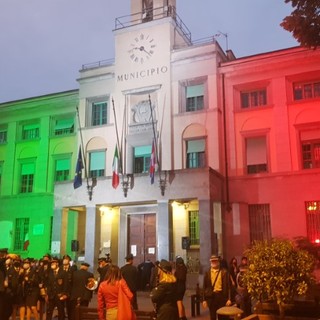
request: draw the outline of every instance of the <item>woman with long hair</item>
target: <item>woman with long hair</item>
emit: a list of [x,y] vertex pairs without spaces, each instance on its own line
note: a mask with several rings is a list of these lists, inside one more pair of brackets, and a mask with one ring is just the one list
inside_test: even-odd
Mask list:
[[[120,297],[124,296],[129,303],[129,308],[131,307],[130,302],[133,297],[133,294],[128,287],[124,279],[122,278],[120,268],[115,265],[110,265],[104,279],[100,284],[98,291],[97,301],[98,303],[98,310],[99,320],[117,320],[119,312],[124,310],[127,306],[123,306],[123,302],[119,302]],[[134,319],[134,315],[133,311],[129,309],[129,311],[126,310],[125,318],[121,317],[122,320],[127,320]]]

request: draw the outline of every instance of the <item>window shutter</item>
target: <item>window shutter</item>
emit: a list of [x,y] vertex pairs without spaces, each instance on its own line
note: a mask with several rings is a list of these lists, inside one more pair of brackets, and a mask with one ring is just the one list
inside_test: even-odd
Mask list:
[[137,157],[141,156],[150,155],[151,153],[151,145],[147,145],[149,146],[139,146],[134,148],[134,156]]
[[319,140],[320,138],[320,130],[308,130],[306,131],[301,131],[300,135],[301,139],[301,141],[314,140]]
[[58,159],[56,162],[56,171],[62,171],[69,170],[70,168],[70,159]]
[[205,150],[205,139],[201,139],[197,140],[193,140],[187,141],[187,153],[193,153],[204,152]]
[[99,151],[97,152],[91,152],[90,155],[90,171],[97,170],[105,169],[105,151]]
[[22,164],[21,170],[21,174],[24,175],[34,174],[34,171],[35,167],[34,163],[24,163],[26,164]]
[[202,84],[199,85],[189,86],[186,88],[186,97],[189,98],[201,96],[205,95],[204,94],[204,85]]
[[23,130],[30,130],[37,129],[39,128],[39,124],[27,124],[23,126]]
[[266,138],[264,137],[256,137],[254,138],[248,138],[246,141],[246,145],[247,151],[246,149],[247,155],[247,165],[265,164],[267,163],[266,144]]
[[55,126],[55,130],[57,130],[70,129],[74,124],[74,119],[72,118],[70,119],[60,119],[56,120]]

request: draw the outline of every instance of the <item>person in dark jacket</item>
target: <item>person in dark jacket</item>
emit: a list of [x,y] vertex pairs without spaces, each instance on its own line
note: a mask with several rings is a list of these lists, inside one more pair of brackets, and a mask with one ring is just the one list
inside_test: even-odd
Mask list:
[[12,305],[12,316],[11,314],[12,319],[16,319],[19,310],[18,306],[21,305],[22,297],[21,287],[19,281],[20,278],[21,262],[20,258],[17,257],[17,258],[13,260],[11,267],[7,270],[7,279],[8,287],[6,288],[7,294],[9,298],[9,304]]
[[90,301],[91,301],[93,292],[96,288],[94,287],[89,287],[88,284],[91,280],[94,280],[94,276],[93,273],[89,272],[88,269],[90,266],[87,262],[82,262],[79,270],[73,271],[72,281],[72,285],[70,298],[71,308],[71,315],[69,320],[75,320],[75,309],[78,302],[82,306],[88,306]]
[[22,289],[21,291],[22,295],[22,300],[20,306],[20,318],[26,312],[27,319],[31,319],[31,312],[33,315],[34,319],[38,320],[39,318],[37,308],[37,304],[39,297],[40,292],[39,287],[39,277],[37,271],[31,267],[31,259],[27,258],[23,261],[23,270],[21,270],[19,278],[20,285]]
[[[203,308],[209,307],[211,320],[216,320],[216,311],[220,308],[227,305],[227,306],[231,305],[230,294],[230,279],[229,272],[224,268],[220,267],[220,257],[213,255],[210,259],[211,266],[209,270],[205,273],[203,287],[204,291]],[[220,316],[219,319],[229,319],[229,317]]]
[[150,296],[152,301],[156,307],[157,320],[178,320],[179,316],[177,304],[177,296],[176,279],[172,272],[172,267],[170,263],[166,260],[161,260],[159,264],[158,271],[159,284],[152,290]]
[[59,260],[56,258],[52,258],[51,263],[51,269],[49,273],[47,281],[48,281],[47,286],[47,298],[46,296],[47,305],[46,320],[52,320],[53,311],[56,306],[58,310],[58,320],[64,320],[64,301],[67,297],[68,291],[68,278],[66,272],[64,272],[62,268],[59,267]]
[[111,257],[110,259],[110,254],[106,254],[106,257],[99,257],[98,260],[98,268],[97,270],[99,274],[99,283],[98,287],[99,287],[101,282],[105,280],[105,277],[108,270],[112,262]]
[[62,264],[61,268],[63,268],[63,271],[67,274],[68,282],[68,292],[67,297],[64,301],[65,306],[64,310],[68,311],[67,312],[67,318],[65,315],[65,318],[71,319],[71,312],[72,305],[70,300],[70,296],[72,285],[72,281],[73,273],[76,269],[77,271],[77,266],[73,264],[71,264],[71,257],[67,254],[63,256],[62,260]]
[[133,298],[131,301],[132,306],[134,310],[138,310],[137,297],[138,277],[138,270],[133,264],[133,254],[129,254],[129,255],[125,257],[126,263],[125,265],[120,268],[122,276],[125,280],[130,290],[133,294]]
[[177,303],[179,314],[179,316],[180,320],[187,320],[186,316],[185,309],[183,302],[184,295],[186,290],[187,270],[187,268],[182,257],[178,256],[176,259],[176,268],[174,274],[176,278],[177,282]]
[[8,301],[6,293],[6,285],[5,287],[6,279],[6,259],[10,258],[10,254],[8,254],[8,249],[6,248],[1,248],[0,251],[0,319],[3,320],[8,320],[12,312],[12,305],[9,304]]

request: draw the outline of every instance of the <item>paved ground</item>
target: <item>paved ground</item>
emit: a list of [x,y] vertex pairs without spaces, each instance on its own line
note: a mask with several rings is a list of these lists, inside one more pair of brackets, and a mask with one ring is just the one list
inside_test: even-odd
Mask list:
[[[210,319],[208,309],[204,309],[201,304],[200,306],[200,315],[195,317],[192,317],[191,306],[191,294],[195,293],[193,292],[195,291],[188,291],[187,289],[187,291],[184,298],[184,303],[186,310],[186,315],[188,319]],[[139,291],[138,294],[138,306],[140,310],[147,311],[151,311],[153,310],[153,306],[151,300],[149,296],[149,292],[143,292]],[[90,306],[95,307],[96,305],[96,296],[95,294],[90,304]]]

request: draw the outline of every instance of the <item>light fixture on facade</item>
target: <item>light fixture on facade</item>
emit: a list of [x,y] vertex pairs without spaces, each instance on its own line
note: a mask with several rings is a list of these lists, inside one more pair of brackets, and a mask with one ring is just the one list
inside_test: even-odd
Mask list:
[[163,176],[160,170],[159,175],[159,186],[161,191],[161,195],[164,196],[167,182],[167,173],[166,171],[162,172],[165,174]]
[[125,173],[122,177],[122,188],[124,193],[124,197],[127,197],[127,195],[129,188],[132,189],[131,182],[132,184],[132,175],[126,174]]
[[92,199],[93,192],[93,188],[97,185],[97,181],[96,177],[93,177],[92,180],[91,185],[87,179],[87,190],[89,197],[90,202]]

